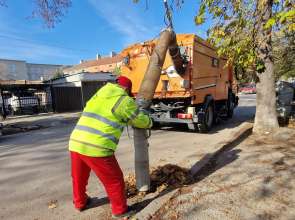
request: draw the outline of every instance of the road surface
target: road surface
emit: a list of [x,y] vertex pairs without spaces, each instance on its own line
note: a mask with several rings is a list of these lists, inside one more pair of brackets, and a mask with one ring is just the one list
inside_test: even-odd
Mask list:
[[[104,190],[95,176],[91,175],[88,186],[88,192],[90,196],[101,198],[99,207],[87,210],[82,213],[78,213],[73,207],[71,199],[71,183],[69,154],[67,150],[67,145],[70,133],[74,127],[74,123],[62,124],[57,123],[56,127],[1,137],[0,142],[0,219],[98,219],[104,219],[103,215],[109,208],[105,198]],[[235,114],[232,119],[225,121],[214,127],[212,131],[208,134],[194,133],[182,128],[164,128],[152,131],[152,136],[150,139],[150,161],[151,167],[171,163],[187,167],[190,167],[208,153],[206,149],[210,146],[216,145],[226,138],[230,136],[232,131],[242,122],[253,118],[255,110],[255,95],[240,95],[240,106],[235,110]],[[125,175],[134,172],[134,154],[133,147],[132,132],[130,131],[128,136],[126,130],[120,141],[116,155]],[[50,203],[56,204],[56,208],[51,209],[47,208]]]

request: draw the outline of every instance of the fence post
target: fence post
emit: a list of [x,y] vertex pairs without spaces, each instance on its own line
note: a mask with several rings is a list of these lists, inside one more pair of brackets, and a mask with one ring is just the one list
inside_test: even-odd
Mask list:
[[7,115],[5,104],[4,98],[3,95],[3,91],[0,87],[0,93],[2,101],[2,107],[1,107],[3,111],[2,110],[3,115],[3,119],[5,119]]

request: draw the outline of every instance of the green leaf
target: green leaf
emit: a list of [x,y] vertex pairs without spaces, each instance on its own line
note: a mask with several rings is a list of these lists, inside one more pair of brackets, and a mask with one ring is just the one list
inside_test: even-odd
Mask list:
[[195,16],[195,23],[198,25],[203,24],[205,20],[204,15],[197,15],[199,16]]
[[195,20],[194,18],[196,25],[198,25],[203,24],[205,21],[205,14],[206,6],[205,4],[201,4],[199,9],[198,12],[197,16],[195,16]]
[[278,15],[279,19],[280,18],[279,22],[280,20],[280,23],[282,23],[288,20],[291,20],[293,18],[294,20],[295,14],[295,9],[292,9],[286,12],[280,12]]
[[264,60],[258,59],[256,63],[256,71],[259,73],[263,73],[265,70],[266,69],[265,64],[263,61]]
[[269,19],[266,23],[264,27],[266,29],[273,27],[274,23],[275,25],[276,19],[273,17]]

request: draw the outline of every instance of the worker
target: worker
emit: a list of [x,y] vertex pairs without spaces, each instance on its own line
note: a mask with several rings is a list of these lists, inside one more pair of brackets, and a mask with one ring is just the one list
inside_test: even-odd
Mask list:
[[119,76],[115,83],[108,83],[99,90],[96,93],[87,103],[79,120],[70,137],[69,148],[71,159],[71,167],[73,190],[73,202],[77,210],[82,211],[88,208],[91,199],[86,193],[86,189],[91,169],[102,183],[110,200],[112,212],[114,218],[121,218],[130,215],[131,210],[127,205],[125,190],[125,186],[122,172],[114,154],[120,137],[123,130],[124,126],[129,125],[139,128],[151,128],[152,122],[149,116],[138,108],[134,99],[131,96],[132,83],[127,77]]

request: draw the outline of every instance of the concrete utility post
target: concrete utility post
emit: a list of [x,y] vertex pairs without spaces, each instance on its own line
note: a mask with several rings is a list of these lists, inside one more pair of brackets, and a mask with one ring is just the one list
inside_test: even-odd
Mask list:
[[[161,33],[157,43],[152,53],[149,64],[146,71],[144,78],[142,82],[136,99],[137,103],[140,108],[145,110],[149,108],[155,92],[155,90],[158,84],[168,48],[173,42],[176,42],[175,37],[176,37],[174,31],[170,28],[168,28],[161,32]],[[147,129],[134,129],[134,135],[135,157],[135,165],[136,185],[138,190],[142,192],[150,190],[149,162],[148,140]]]
[[[156,88],[158,84],[168,49],[174,66],[177,73],[181,75],[185,73],[186,67],[185,59],[183,59],[178,46],[176,38],[176,34],[174,33],[172,21],[172,14],[167,2],[167,0],[164,0],[165,13],[165,17],[167,21],[167,28],[161,32],[160,36],[150,58],[150,62],[149,63],[143,79],[137,96],[136,101],[140,109],[148,110],[151,104]],[[138,190],[142,192],[148,191],[150,188],[149,161],[149,153],[148,149],[149,145],[148,140],[148,133],[146,129],[136,129],[135,127],[134,132],[135,160],[135,165],[136,185]]]

